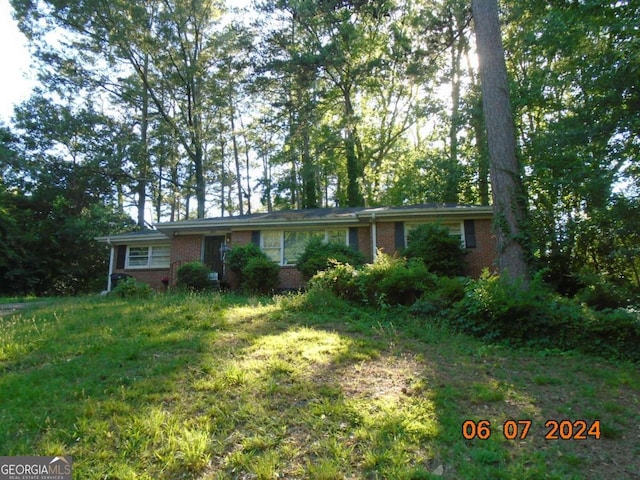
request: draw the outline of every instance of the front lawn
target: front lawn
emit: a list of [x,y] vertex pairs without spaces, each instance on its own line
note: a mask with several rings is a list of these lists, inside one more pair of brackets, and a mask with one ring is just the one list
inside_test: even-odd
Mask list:
[[[453,335],[396,309],[378,311],[351,306],[331,298],[296,296],[273,300],[228,296],[175,294],[142,299],[94,298],[59,300],[0,317],[0,455],[73,455],[75,479],[223,479],[360,479],[444,478],[449,479],[628,479],[640,472],[640,373],[637,365],[608,362],[576,354],[515,350],[487,345],[468,337]],[[502,426],[517,427],[518,438],[527,420],[532,426],[524,439],[507,440]],[[482,422],[487,439],[464,439],[462,425],[468,419],[466,434]],[[581,440],[579,419],[590,427],[599,422],[599,440],[594,429]],[[557,439],[544,439],[554,424],[565,420]]]

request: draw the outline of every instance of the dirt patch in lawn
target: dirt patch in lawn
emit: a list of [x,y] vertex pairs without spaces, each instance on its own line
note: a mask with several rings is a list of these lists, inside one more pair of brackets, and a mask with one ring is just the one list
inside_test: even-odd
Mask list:
[[424,375],[425,365],[417,360],[414,355],[406,354],[401,355],[385,354],[377,358],[347,365],[342,368],[337,368],[326,372],[322,381],[339,385],[345,397],[356,397],[364,399],[375,399],[396,400],[411,393],[412,386]]
[[[448,416],[459,420],[458,440],[462,440],[462,423],[468,419],[486,419],[491,421],[492,434],[499,437],[508,457],[516,458],[524,452],[544,454],[548,465],[564,464],[569,472],[578,468],[585,479],[640,479],[640,385],[637,366],[619,365],[586,357],[578,359],[557,355],[535,357],[530,353],[497,349],[489,353],[451,351],[449,346],[427,345],[412,341],[398,342],[396,337],[394,349],[380,352],[379,356],[367,360],[339,365],[315,373],[315,382],[338,385],[345,398],[381,400],[400,403],[412,396],[427,396],[436,400],[436,413],[439,417],[445,410]],[[507,420],[532,421],[530,430],[525,439],[506,440],[503,428]],[[588,429],[598,422],[600,439],[595,438],[595,428],[583,439],[578,434],[581,425],[577,421],[584,421]],[[564,428],[565,439],[552,429],[564,421],[569,421]],[[456,470],[445,468],[445,478],[455,478]],[[445,450],[440,460],[446,465],[449,453]],[[482,442],[475,440],[475,447],[482,446]],[[473,450],[473,441],[465,443]]]

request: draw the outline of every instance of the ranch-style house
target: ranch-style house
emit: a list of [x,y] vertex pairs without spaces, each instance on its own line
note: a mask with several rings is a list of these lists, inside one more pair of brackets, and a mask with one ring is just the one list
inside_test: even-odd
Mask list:
[[296,210],[160,223],[155,228],[130,233],[97,238],[111,248],[108,282],[108,291],[119,275],[129,275],[158,289],[175,284],[177,268],[188,262],[199,261],[208,266],[219,280],[234,283],[224,264],[224,253],[230,248],[252,242],[259,246],[272,260],[280,265],[280,287],[284,289],[296,289],[304,286],[302,275],[296,268],[296,261],[310,239],[315,236],[347,244],[363,253],[368,262],[374,261],[378,251],[391,254],[406,247],[408,232],[417,225],[436,221],[449,228],[450,234],[459,237],[462,244],[469,252],[466,258],[468,276],[477,277],[484,268],[494,266],[496,245],[491,226],[492,210],[489,206],[438,204],[425,204],[399,207],[357,207]]

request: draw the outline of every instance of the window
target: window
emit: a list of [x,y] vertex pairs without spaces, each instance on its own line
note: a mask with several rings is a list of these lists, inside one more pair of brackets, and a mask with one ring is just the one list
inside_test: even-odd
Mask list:
[[283,232],[262,232],[261,240],[262,244],[261,248],[270,259],[275,262],[281,263],[282,241],[281,237]]
[[282,263],[286,265],[294,265],[303,252],[308,242],[314,238],[325,238],[325,232],[320,232],[298,231],[288,232],[284,231],[284,259]]
[[124,268],[131,269],[164,268],[168,268],[170,263],[170,246],[131,246],[127,248],[126,264]]
[[334,229],[336,230],[294,231],[261,231],[261,248],[270,259],[282,265],[295,265],[299,257],[303,252],[308,242],[313,238],[321,238],[326,242],[330,241],[332,242],[347,243],[347,229]]
[[[465,237],[464,233],[463,222],[450,221],[448,222],[438,222],[438,224],[449,229],[449,234],[450,236],[459,238],[461,243],[462,247],[465,248]],[[408,237],[409,233],[412,229],[428,222],[424,222],[422,223],[409,223],[405,224],[405,247],[408,243]]]
[[327,230],[326,232],[325,241],[335,243],[348,243],[347,234],[347,230],[343,229],[339,229],[337,230]]

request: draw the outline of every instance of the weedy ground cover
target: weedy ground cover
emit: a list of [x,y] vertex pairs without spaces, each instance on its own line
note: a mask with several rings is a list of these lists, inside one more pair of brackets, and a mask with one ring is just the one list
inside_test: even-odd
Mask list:
[[[142,299],[90,298],[59,300],[0,317],[0,455],[73,455],[75,478],[159,479],[338,478],[563,479],[633,478],[640,469],[640,372],[635,364],[608,362],[577,354],[506,349],[454,334],[408,315],[404,308],[380,310],[355,307],[325,295],[302,295],[265,299],[230,296],[174,294]],[[562,420],[600,422],[600,437],[546,439],[550,429],[545,423]],[[511,421],[532,421],[526,438],[507,439],[502,427]],[[487,439],[466,438],[462,426],[465,421],[489,426]]]

